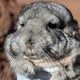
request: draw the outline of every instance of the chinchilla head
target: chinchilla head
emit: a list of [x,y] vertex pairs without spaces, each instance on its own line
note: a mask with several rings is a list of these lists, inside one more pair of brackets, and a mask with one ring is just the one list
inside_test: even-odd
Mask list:
[[55,58],[55,56],[59,58],[60,57],[64,55],[65,50],[67,43],[67,36],[65,36],[65,33],[70,34],[70,32],[67,32],[63,30],[67,27],[69,27],[70,28],[72,33],[75,31],[72,27],[73,26],[69,26],[74,22],[74,20],[71,13],[70,12],[66,7],[60,4],[51,2],[35,2],[37,3],[33,3],[27,6],[23,9],[21,11],[18,17],[18,19],[16,23],[16,31],[7,37],[6,42],[4,43],[6,43],[5,47],[9,54],[10,55],[18,57],[19,56],[25,55],[31,58],[38,59],[40,58],[53,57]]

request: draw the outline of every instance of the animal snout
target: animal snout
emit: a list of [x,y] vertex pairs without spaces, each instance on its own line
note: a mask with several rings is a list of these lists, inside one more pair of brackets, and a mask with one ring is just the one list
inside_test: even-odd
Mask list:
[[29,39],[27,42],[27,46],[30,50],[31,49],[34,47],[34,43],[32,39]]

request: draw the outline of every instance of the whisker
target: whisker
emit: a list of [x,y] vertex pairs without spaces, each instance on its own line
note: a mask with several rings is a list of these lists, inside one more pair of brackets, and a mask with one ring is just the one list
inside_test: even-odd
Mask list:
[[[43,47],[43,49],[48,56],[49,56],[52,61],[54,61],[53,57],[54,58],[55,58],[62,67],[64,70],[65,70],[64,66],[63,65],[54,54],[54,53],[51,52],[48,46],[48,49],[45,50]],[[55,64],[58,66],[58,64],[56,62]],[[67,76],[66,72],[65,72],[66,76]],[[54,52],[55,52],[55,51],[54,50]]]
[[[46,51],[43,47],[44,52],[45,50],[45,56],[46,54],[48,58],[52,61],[54,61],[53,57],[54,57],[47,49]],[[58,64],[56,62],[55,64],[58,66]],[[52,65],[53,67],[53,64]]]

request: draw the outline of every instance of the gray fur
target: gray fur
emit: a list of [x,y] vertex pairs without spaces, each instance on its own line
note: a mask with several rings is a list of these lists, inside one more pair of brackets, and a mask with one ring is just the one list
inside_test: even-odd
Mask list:
[[[18,21],[16,23],[16,32],[13,33],[8,36],[5,42],[5,51],[8,58],[10,62],[11,66],[15,71],[17,73],[23,74],[23,75],[31,77],[32,75],[36,75],[37,71],[45,70],[45,71],[49,72],[50,76],[45,80],[64,80],[68,78],[69,76],[70,80],[73,80],[73,79],[77,74],[77,73],[73,68],[73,63],[75,62],[76,56],[80,54],[80,49],[79,51],[80,46],[80,42],[73,38],[72,36],[74,36],[73,33],[73,32],[77,30],[73,30],[72,26],[70,26],[70,23],[74,22],[74,20],[69,10],[64,6],[60,4],[51,2],[38,2],[29,5],[23,9],[20,13],[18,17]],[[66,65],[60,62],[61,59],[65,59],[67,57],[71,57],[71,62],[68,66],[68,71],[65,67],[67,64]],[[55,71],[51,72],[47,69],[54,68],[56,67],[57,68]],[[71,30],[71,32],[66,32],[66,27],[70,28]],[[38,62],[35,62],[35,61],[39,61],[39,65]],[[79,80],[80,79],[75,79],[75,80]],[[40,65],[43,63],[44,65]],[[46,63],[48,64],[45,65],[45,63]],[[80,75],[79,72],[78,75]]]

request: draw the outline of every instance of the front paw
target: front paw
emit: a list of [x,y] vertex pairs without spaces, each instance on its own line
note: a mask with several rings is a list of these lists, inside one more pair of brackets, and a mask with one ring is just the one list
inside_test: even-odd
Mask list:
[[23,71],[29,75],[27,76],[34,75],[35,75],[36,71],[36,70],[35,66],[31,63],[27,64],[24,64],[23,67]]

